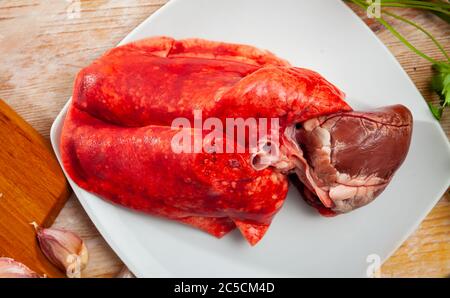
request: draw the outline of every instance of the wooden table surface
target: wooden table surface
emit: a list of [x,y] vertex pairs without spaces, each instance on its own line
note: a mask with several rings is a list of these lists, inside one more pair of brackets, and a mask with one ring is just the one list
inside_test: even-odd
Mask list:
[[[71,94],[74,77],[79,70],[108,49],[114,46],[136,26],[164,4],[165,0],[129,0],[121,1],[105,0],[87,1],[65,0],[15,0],[7,1],[1,0],[0,8],[0,96],[44,136],[48,138],[51,124]],[[382,268],[382,276],[409,277],[441,277],[450,275],[450,197],[447,192],[415,232],[385,263]],[[122,268],[123,264],[105,242],[91,222],[76,199],[72,197],[57,219],[55,225],[75,231],[85,239],[90,252],[90,263],[82,275],[88,277],[102,277],[113,276]],[[429,63],[413,54],[399,42],[385,29],[372,20],[366,18],[365,13],[357,12],[389,48],[412,79],[426,100],[437,101],[437,97],[429,87],[429,83],[432,73]],[[430,13],[413,10],[397,11],[402,15],[412,19],[428,28],[449,52],[450,50],[450,26]],[[413,43],[434,58],[442,59],[439,53],[424,35],[410,27],[393,21],[394,25]],[[441,122],[446,134],[450,137],[450,112],[446,112]]]

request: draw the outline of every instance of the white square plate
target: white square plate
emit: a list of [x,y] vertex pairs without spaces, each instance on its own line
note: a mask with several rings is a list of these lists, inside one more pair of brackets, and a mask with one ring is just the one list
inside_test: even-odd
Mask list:
[[[310,1],[306,0],[265,1],[259,0],[172,0],[131,32],[121,43],[156,35],[166,35],[178,38],[197,37],[215,40],[248,44],[267,49],[288,60],[294,65],[316,70],[347,93],[349,103],[355,108],[367,108],[400,103],[409,107],[414,117],[414,133],[409,155],[389,186],[375,202],[351,213],[333,218],[324,218],[304,203],[295,189],[291,188],[285,205],[276,217],[266,235],[256,247],[250,247],[236,231],[219,240],[195,229],[167,220],[138,213],[113,205],[82,189],[69,179],[71,185],[84,208],[102,235],[128,267],[139,277],[243,277],[366,276],[369,255],[377,253],[383,261],[404,241],[436,203],[450,183],[450,147],[446,136],[439,125],[432,117],[421,95],[395,59],[386,48],[355,14],[339,0]],[[55,120],[51,130],[51,139],[56,155],[60,159],[59,142],[61,129],[67,109],[68,103]]]

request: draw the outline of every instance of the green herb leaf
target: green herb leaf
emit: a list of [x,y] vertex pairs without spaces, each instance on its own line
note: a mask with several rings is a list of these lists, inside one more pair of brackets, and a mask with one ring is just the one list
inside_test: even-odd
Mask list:
[[433,90],[437,92],[440,97],[441,101],[441,107],[445,107],[450,105],[450,63],[439,63],[433,65],[434,70],[435,68],[436,73],[432,80],[432,86]]
[[433,90],[439,95],[440,99],[440,105],[436,106],[430,103],[428,103],[430,110],[436,119],[440,120],[441,119],[444,108],[450,105],[450,63],[439,62],[433,65],[433,67],[436,72],[432,79],[431,85]]
[[443,110],[441,107],[436,106],[431,103],[428,102],[428,105],[431,112],[436,119],[439,120],[441,119]]

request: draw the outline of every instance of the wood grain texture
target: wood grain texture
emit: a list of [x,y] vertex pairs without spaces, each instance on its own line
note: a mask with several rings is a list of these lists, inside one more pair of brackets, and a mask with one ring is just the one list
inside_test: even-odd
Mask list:
[[[0,51],[2,60],[0,64],[0,95],[22,116],[47,138],[53,120],[71,94],[73,79],[79,69],[116,44],[136,26],[166,2],[163,0],[127,0],[119,1],[107,0],[81,1],[79,18],[73,12],[76,8],[70,0],[27,1],[23,0],[0,1]],[[446,276],[450,274],[450,199],[447,194],[436,206],[417,230],[382,267],[382,276]],[[57,219],[55,225],[77,231],[87,242],[91,258],[87,269],[83,272],[83,276],[114,276],[120,269],[122,264],[100,236],[76,200],[71,198]],[[364,20],[389,48],[412,79],[426,100],[437,101],[438,99],[429,86],[432,71],[429,63],[413,54],[383,28],[370,19],[353,7]],[[411,18],[424,26],[450,51],[450,26],[432,14],[415,10],[396,11],[401,15]],[[443,59],[425,36],[413,28],[390,19],[393,24],[410,40],[418,47],[433,57]],[[441,123],[447,135],[450,136],[450,114],[447,110]]]
[[25,264],[39,274],[51,277],[62,277],[63,275],[59,270],[52,266],[41,252],[36,239],[36,233],[30,223],[35,222],[40,226],[47,227],[52,225],[69,196],[70,192],[69,186],[48,142],[5,103],[0,99],[0,186],[0,256],[11,257]]

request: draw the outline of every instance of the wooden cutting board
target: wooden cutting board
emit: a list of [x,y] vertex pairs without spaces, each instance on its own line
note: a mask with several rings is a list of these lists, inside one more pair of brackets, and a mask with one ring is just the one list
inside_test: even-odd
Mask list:
[[40,250],[36,238],[35,232],[31,222],[36,222],[39,226],[47,227],[51,225],[66,201],[70,194],[70,188],[48,142],[34,129],[9,107],[5,102],[0,99],[0,256],[9,257],[23,263],[39,274],[51,277],[64,277],[62,273],[50,264]]

